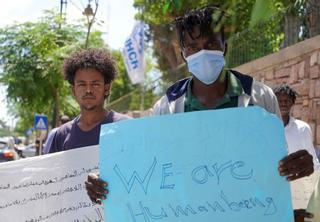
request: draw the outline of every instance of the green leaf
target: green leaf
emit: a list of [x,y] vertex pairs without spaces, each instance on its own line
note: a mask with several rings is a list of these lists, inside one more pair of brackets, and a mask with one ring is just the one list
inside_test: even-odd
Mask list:
[[251,14],[250,25],[250,27],[254,27],[255,25],[261,21],[265,20],[269,18],[274,14],[275,10],[272,6],[273,1],[269,0],[256,0],[256,2],[253,8],[253,10]]
[[177,10],[180,11],[182,7],[182,1],[180,0],[173,0],[174,5]]
[[171,1],[170,0],[166,0],[166,2],[163,8],[163,12],[162,10],[164,16],[165,15],[166,15],[170,9],[171,3]]

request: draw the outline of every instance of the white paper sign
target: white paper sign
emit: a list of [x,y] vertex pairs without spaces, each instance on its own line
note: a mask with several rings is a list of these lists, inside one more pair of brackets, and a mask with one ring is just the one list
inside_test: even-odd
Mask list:
[[79,222],[103,222],[103,209],[98,205],[94,205],[87,196],[84,183],[89,172],[98,172],[98,146],[92,146],[83,148],[31,158],[0,164],[0,220],[7,222],[39,222],[43,221],[50,222],[64,221]]
[[318,170],[308,177],[306,177],[290,182],[291,188],[292,198],[293,208],[296,209],[306,209],[308,205],[309,200],[314,190],[320,175],[320,171]]

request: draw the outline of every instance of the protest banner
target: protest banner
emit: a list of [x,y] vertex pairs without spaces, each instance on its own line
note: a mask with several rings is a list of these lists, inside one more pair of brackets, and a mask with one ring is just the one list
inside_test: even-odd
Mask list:
[[84,183],[88,173],[98,171],[98,146],[93,146],[84,148],[46,155],[0,164],[0,221],[9,222],[39,222],[43,221],[50,222],[64,221],[79,222],[104,222],[103,209],[99,206],[93,204],[86,194]]
[[108,198],[104,201],[106,221],[111,222],[149,222],[153,221],[176,222],[210,222],[214,221],[261,222],[279,221],[292,222],[293,218],[289,184],[284,178],[280,177],[278,171],[278,161],[287,155],[283,125],[277,117],[258,107],[236,108],[220,110],[194,112],[139,119],[103,125],[101,129],[100,140],[100,176],[109,183],[109,191]]

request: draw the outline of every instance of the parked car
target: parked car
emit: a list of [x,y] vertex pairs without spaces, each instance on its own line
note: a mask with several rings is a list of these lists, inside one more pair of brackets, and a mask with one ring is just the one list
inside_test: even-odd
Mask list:
[[24,147],[20,149],[22,153],[22,157],[32,157],[36,155],[36,146],[33,142],[33,144],[28,144],[30,145],[24,146]]
[[0,162],[5,162],[14,160],[19,159],[19,155],[18,154],[15,150],[14,146],[14,142],[13,138],[9,137],[2,137],[4,138],[0,138]]

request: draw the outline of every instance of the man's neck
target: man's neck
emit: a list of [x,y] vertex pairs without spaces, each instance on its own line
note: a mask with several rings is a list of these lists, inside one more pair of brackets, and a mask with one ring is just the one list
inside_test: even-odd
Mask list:
[[215,82],[209,85],[207,85],[198,80],[194,78],[192,82],[192,92],[193,96],[197,98],[202,105],[207,108],[211,108],[214,107],[218,100],[222,98],[224,95],[227,89],[227,79],[224,75]]
[[285,127],[286,126],[289,124],[290,116],[289,115],[285,115],[281,117],[283,118],[282,119]]
[[79,121],[77,124],[81,130],[86,131],[88,131],[92,129],[103,121],[107,115],[108,111],[102,108],[98,110],[81,110]]

